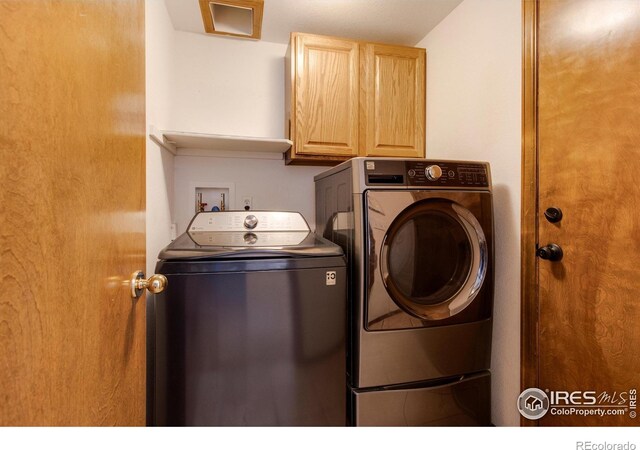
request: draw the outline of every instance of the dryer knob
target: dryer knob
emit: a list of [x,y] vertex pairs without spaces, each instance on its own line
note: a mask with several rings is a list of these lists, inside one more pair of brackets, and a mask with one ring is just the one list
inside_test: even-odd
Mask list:
[[435,181],[439,179],[442,175],[442,169],[437,165],[429,165],[425,170],[425,175],[427,179],[431,181]]

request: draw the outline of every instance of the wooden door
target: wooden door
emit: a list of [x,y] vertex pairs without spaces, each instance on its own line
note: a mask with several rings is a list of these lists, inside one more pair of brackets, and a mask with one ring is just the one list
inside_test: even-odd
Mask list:
[[358,42],[349,40],[320,36],[294,33],[292,37],[293,66],[295,83],[292,109],[295,113],[291,134],[294,144],[295,155],[346,156],[356,156],[358,152],[358,127],[359,63]]
[[145,342],[144,300],[132,301],[127,284],[129,274],[145,266],[145,226],[144,1],[0,0],[0,196],[0,425],[145,425]]
[[[540,247],[554,242],[562,248],[564,257],[558,262],[537,259],[537,308],[525,305],[530,317],[525,317],[525,381],[552,391],[592,391],[618,395],[615,404],[625,408],[622,415],[591,416],[546,414],[540,421],[540,425],[640,425],[630,402],[631,390],[640,388],[640,300],[640,186],[638,175],[640,171],[640,3],[636,0],[542,0],[537,5],[537,66],[528,67],[529,74],[537,72],[538,91],[537,142],[538,159],[537,242]],[[550,207],[561,208],[563,215],[561,222],[551,223],[543,214]],[[525,218],[532,203],[525,198]],[[536,286],[531,284],[529,294],[533,295]],[[538,315],[537,334],[533,317]],[[598,404],[611,403],[598,397]],[[534,252],[533,243],[524,252]]]
[[361,45],[360,55],[361,67],[361,105],[360,122],[361,156],[425,157],[425,87],[426,53],[424,49],[367,43]]

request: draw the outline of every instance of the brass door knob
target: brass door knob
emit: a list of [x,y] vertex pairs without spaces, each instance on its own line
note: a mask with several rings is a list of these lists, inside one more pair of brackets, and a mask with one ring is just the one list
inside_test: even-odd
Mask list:
[[131,289],[131,298],[139,298],[145,289],[154,294],[160,293],[164,290],[168,283],[167,279],[164,275],[156,274],[146,279],[143,271],[137,271],[132,274],[130,283]]

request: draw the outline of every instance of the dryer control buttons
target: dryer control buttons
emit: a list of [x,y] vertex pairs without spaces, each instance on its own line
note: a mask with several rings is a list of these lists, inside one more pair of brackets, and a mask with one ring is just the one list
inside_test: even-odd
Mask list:
[[435,181],[439,179],[442,175],[442,169],[437,165],[429,165],[425,170],[425,175],[429,181]]
[[257,226],[258,222],[258,220],[256,216],[253,215],[249,215],[245,217],[244,222],[244,227],[248,229],[253,229]]

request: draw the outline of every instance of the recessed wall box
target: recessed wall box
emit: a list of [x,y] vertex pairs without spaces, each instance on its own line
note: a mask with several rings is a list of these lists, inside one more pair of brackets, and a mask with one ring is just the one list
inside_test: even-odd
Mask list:
[[199,0],[201,12],[206,33],[253,39],[260,39],[264,4],[262,0]]
[[195,213],[209,211],[222,211],[230,209],[230,191],[229,187],[199,187],[201,186],[195,188]]

